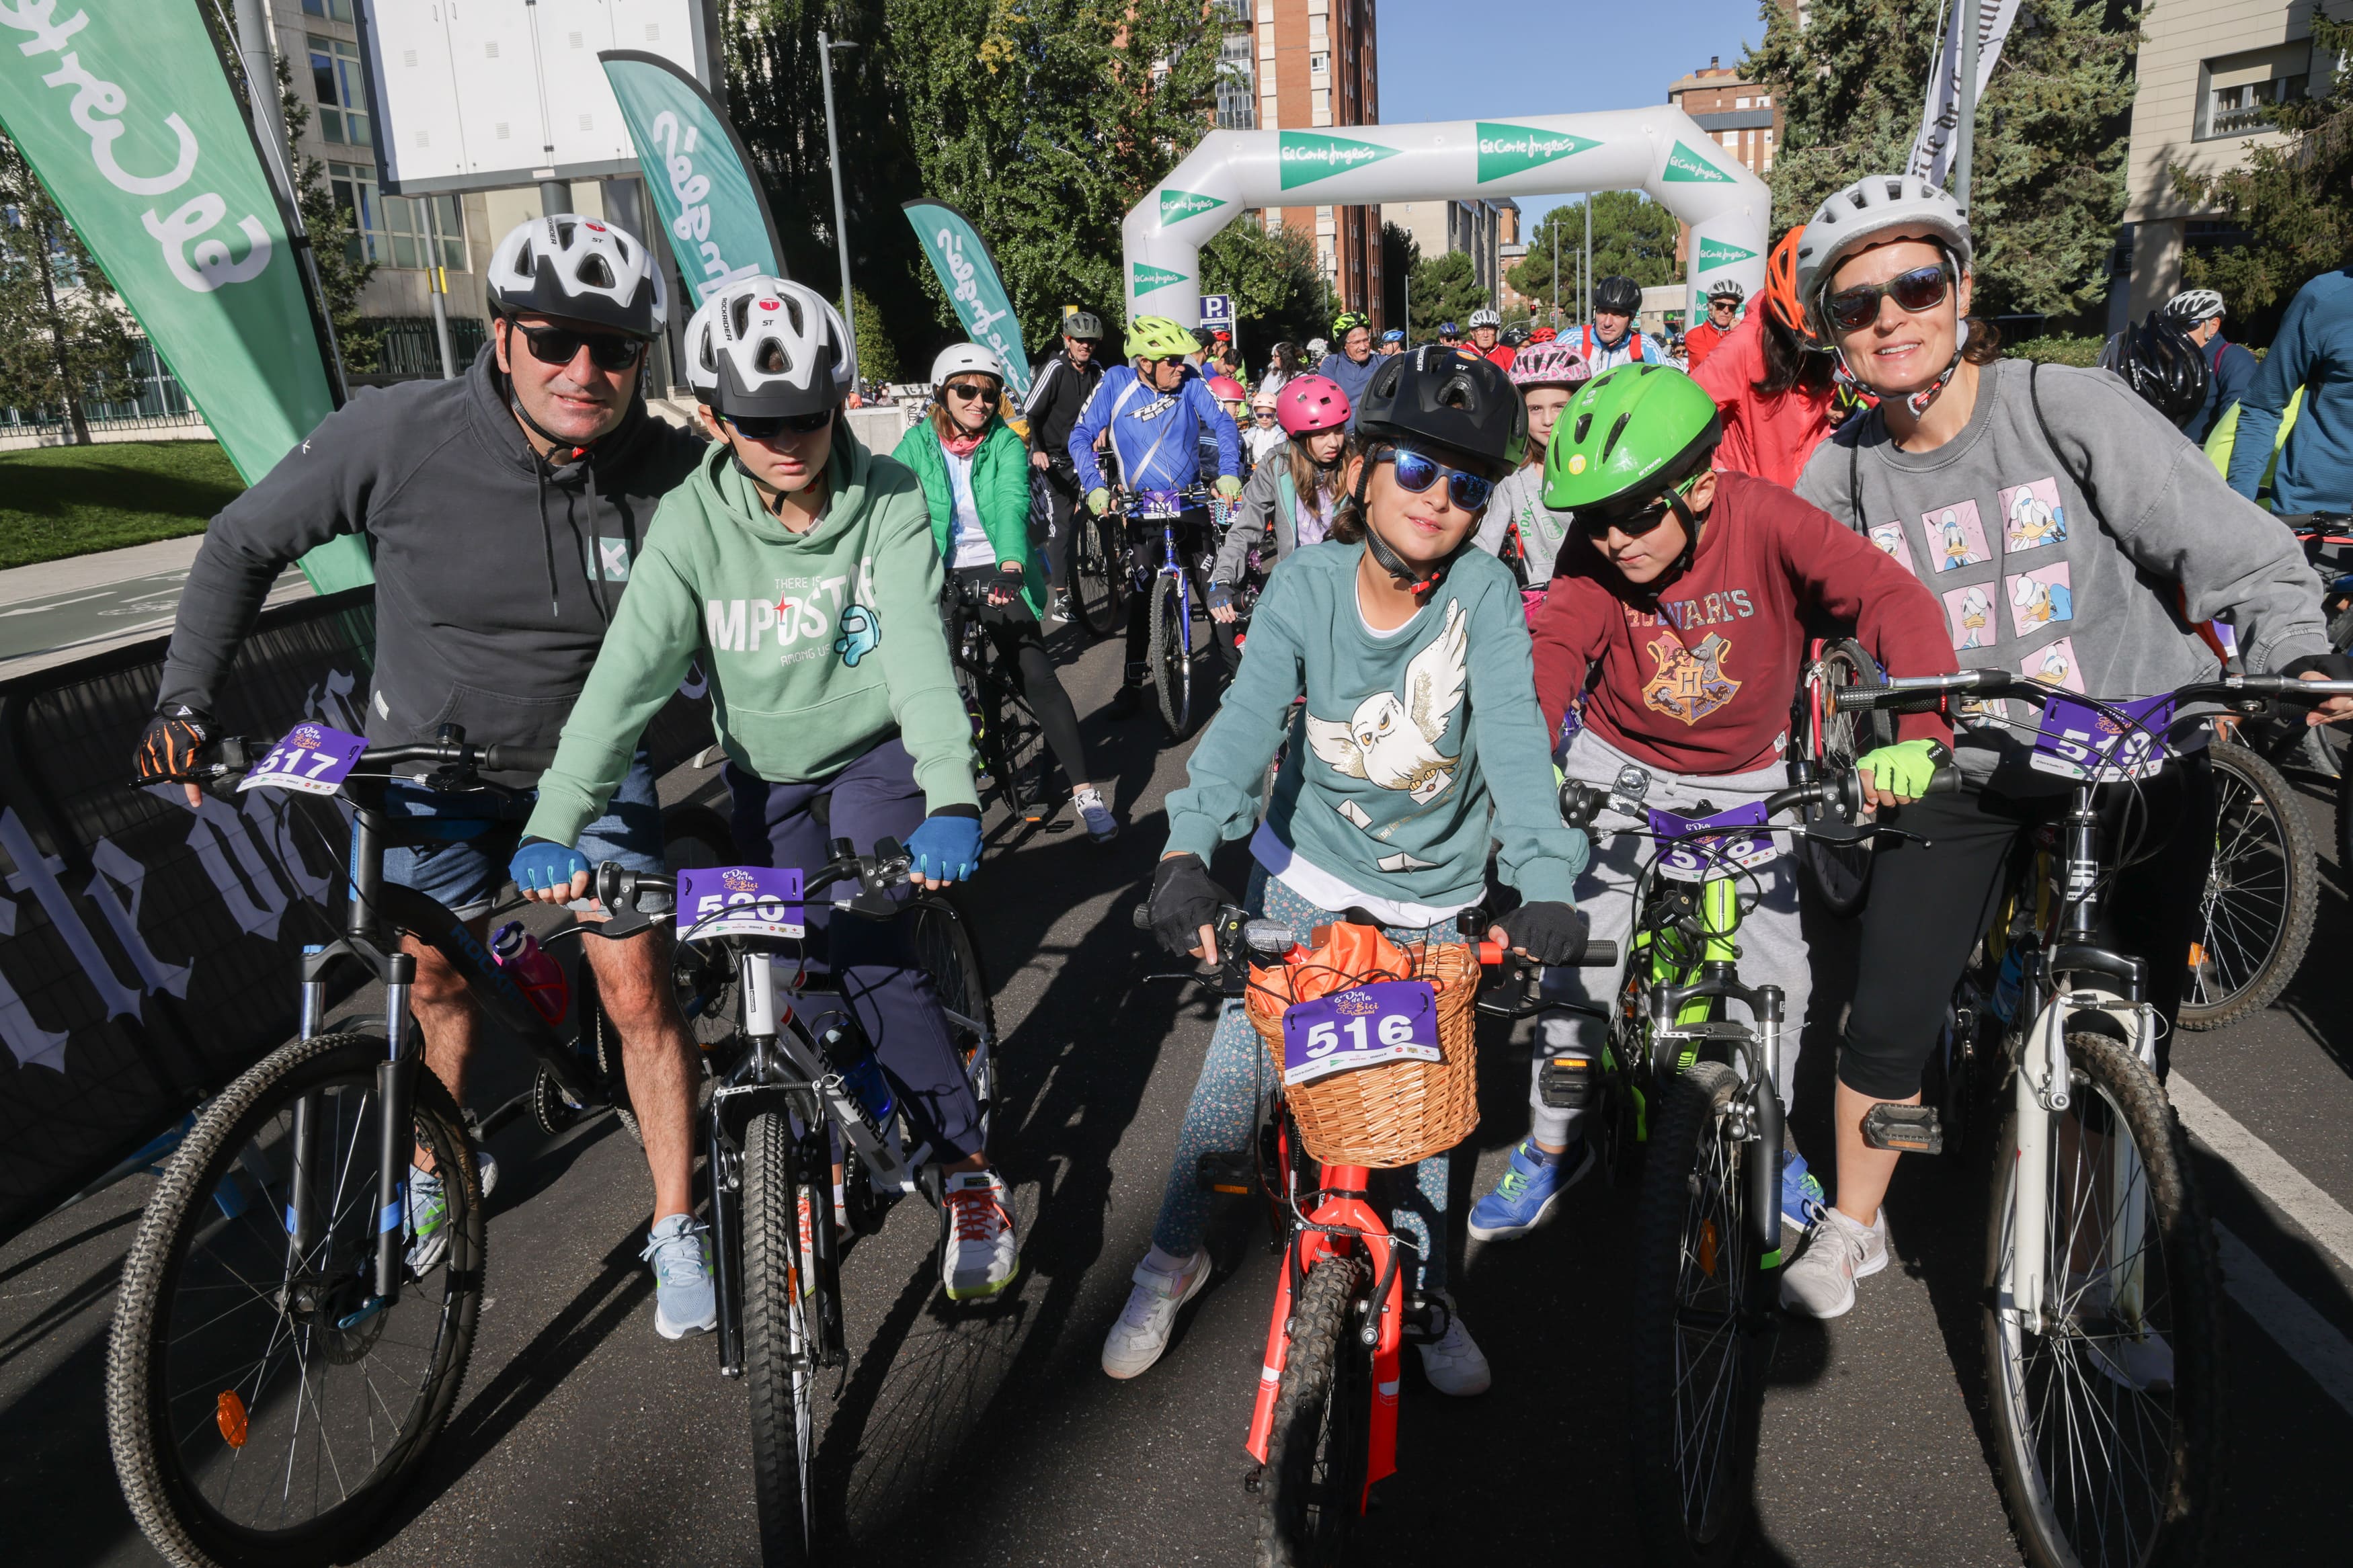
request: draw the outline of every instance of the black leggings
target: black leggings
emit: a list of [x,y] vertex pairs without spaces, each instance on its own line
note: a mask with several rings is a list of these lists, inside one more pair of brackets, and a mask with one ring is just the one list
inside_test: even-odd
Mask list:
[[[1018,595],[1002,606],[993,606],[976,595],[967,595],[964,614],[976,619],[988,637],[1016,687],[1036,716],[1049,747],[1072,785],[1092,781],[1072,705],[1057,675],[1042,640],[1042,627]],[[984,590],[1001,582],[1000,571],[990,566],[956,568],[959,586]]]
[[[1855,993],[1838,1067],[1839,1082],[1874,1100],[1903,1100],[1920,1090],[1923,1065],[1943,1029],[1950,996],[2005,888],[2004,865],[2034,827],[2065,815],[2066,794],[2016,798],[1989,791],[1926,797],[1885,820],[1931,841],[1886,839],[1878,853],[1862,920]],[[2165,1074],[2214,840],[2215,798],[2210,762],[2201,750],[2171,763],[2137,792],[2144,807],[2126,811],[2135,795],[2125,786],[2108,786],[2101,805],[2107,853],[2120,856],[2137,839],[2139,861],[2117,872],[2104,889],[2099,926],[2103,942],[2147,960],[2147,997],[2158,1013],[2158,1071]]]
[[1050,536],[1043,543],[1048,558],[1050,587],[1059,591],[1068,587],[1070,561],[1074,540],[1074,517],[1092,517],[1079,507],[1078,481],[1074,472],[1063,464],[1050,464],[1036,480],[1046,487],[1050,514]]

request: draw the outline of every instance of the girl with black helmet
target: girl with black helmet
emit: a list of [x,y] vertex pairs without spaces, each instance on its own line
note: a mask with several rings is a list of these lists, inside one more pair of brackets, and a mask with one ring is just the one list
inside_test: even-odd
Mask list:
[[[1451,940],[1456,914],[1483,899],[1490,841],[1501,841],[1501,874],[1528,900],[1501,921],[1497,938],[1544,963],[1572,963],[1584,949],[1583,921],[1570,900],[1584,839],[1559,821],[1515,581],[1506,567],[1469,542],[1493,482],[1517,464],[1526,439],[1521,399],[1492,363],[1431,346],[1382,361],[1356,410],[1346,507],[1327,542],[1296,550],[1271,573],[1234,684],[1190,758],[1188,786],[1169,797],[1170,836],[1150,903],[1155,934],[1170,950],[1215,959],[1211,921],[1232,897],[1211,879],[1207,863],[1225,840],[1250,838],[1250,909],[1303,930],[1366,910],[1398,941]],[[1207,1281],[1206,1203],[1195,1181],[1200,1153],[1244,1146],[1255,1116],[1257,1036],[1239,1005],[1221,1018],[1187,1114],[1150,1253],[1135,1271],[1136,1289],[1103,1345],[1104,1370],[1117,1378],[1143,1373],[1166,1349],[1177,1309]],[[1393,1226],[1419,1245],[1418,1287],[1442,1293],[1450,1243],[1445,1158],[1395,1184]],[[1420,1352],[1433,1387],[1465,1395],[1488,1386],[1487,1363],[1456,1315],[1443,1338]],[[1288,738],[1293,741],[1261,820],[1267,766]]]

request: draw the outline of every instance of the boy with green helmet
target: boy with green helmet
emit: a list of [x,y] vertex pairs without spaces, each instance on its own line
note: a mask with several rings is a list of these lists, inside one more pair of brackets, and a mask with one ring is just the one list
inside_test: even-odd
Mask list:
[[[1653,807],[1694,817],[1756,802],[1790,783],[1785,762],[1791,698],[1799,683],[1810,612],[1856,625],[1859,637],[1891,674],[1929,674],[1954,668],[1935,599],[1903,565],[1783,487],[1710,466],[1723,430],[1713,398],[1680,370],[1628,364],[1586,383],[1558,416],[1545,455],[1545,504],[1570,518],[1555,575],[1532,626],[1538,699],[1562,773]],[[1531,1089],[1532,1132],[1514,1148],[1502,1181],[1473,1208],[1469,1231],[1479,1239],[1514,1238],[1546,1222],[1562,1192],[1590,1169],[1579,1108],[1545,1103],[1543,1082],[1588,1075],[1607,1025],[1564,1008],[1543,1016]],[[1811,985],[1793,860],[1786,856],[1753,868],[1743,887],[1758,900],[1739,928],[1743,981],[1784,989],[1787,1042],[1801,1037]],[[1628,942],[1647,839],[1621,832],[1598,836],[1576,894],[1596,937]],[[1874,805],[1916,797],[1950,736],[1944,720],[1907,714],[1897,744],[1865,759],[1867,793]],[[1546,998],[1610,1009],[1615,978],[1548,968]],[[1784,1167],[1784,1217],[1802,1228],[1819,1209],[1821,1192],[1793,1152]],[[1784,1104],[1795,1078],[1795,1046],[1781,1059]],[[1608,806],[1598,826],[1623,829],[1629,820]]]

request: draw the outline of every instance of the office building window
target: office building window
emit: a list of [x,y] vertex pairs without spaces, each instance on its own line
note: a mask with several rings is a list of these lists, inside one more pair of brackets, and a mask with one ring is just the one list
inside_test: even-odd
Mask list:
[[1244,33],[1225,35],[1221,45],[1217,82],[1217,123],[1220,129],[1250,130],[1255,128],[1255,73],[1251,57],[1252,35]]
[[354,43],[310,35],[307,41],[322,134],[329,143],[365,146],[373,143],[359,50]]
[[2265,129],[2262,111],[2272,106],[2301,100],[2307,95],[2312,49],[2308,39],[2273,47],[2205,60],[2201,63],[2193,137],[2203,139],[2254,134]]
[[354,20],[350,0],[302,0],[301,9],[304,15],[339,22],[349,23]]
[[423,268],[432,264],[432,237],[427,226],[427,204],[433,205],[432,222],[438,229],[440,246],[440,265],[451,270],[465,271],[467,265],[462,211],[459,199],[453,195],[412,198],[392,197],[382,198],[390,246],[389,261],[395,268]]
[[347,260],[382,263],[390,259],[383,204],[373,166],[329,163],[328,169],[332,195],[354,230],[346,243]]

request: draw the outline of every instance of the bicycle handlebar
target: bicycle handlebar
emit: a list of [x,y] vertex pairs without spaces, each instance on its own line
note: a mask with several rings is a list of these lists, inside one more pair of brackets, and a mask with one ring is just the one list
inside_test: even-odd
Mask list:
[[[859,883],[861,898],[883,893],[909,880],[913,857],[894,839],[887,837],[877,841],[873,856],[858,856],[851,840],[841,837],[831,842],[836,858],[804,879],[802,897],[809,900],[846,880]],[[607,910],[635,910],[636,896],[643,890],[677,894],[679,878],[632,871],[615,862],[600,862],[592,872],[591,894]],[[854,899],[851,909],[860,908]]]
[[[446,742],[417,742],[367,749],[360,754],[347,776],[380,776],[395,767],[413,763],[432,763],[465,771],[541,773],[552,766],[555,754],[554,748],[533,748],[504,744],[479,746],[459,739]],[[246,773],[260,763],[279,744],[275,738],[222,736],[208,743],[206,750],[215,760],[206,770],[212,777]]]
[[[1870,710],[1938,711],[1949,696],[1967,694],[2017,697],[2035,701],[2055,697],[2075,699],[2074,692],[2002,669],[1979,669],[1936,676],[1896,678],[1880,685],[1837,688],[1831,694],[1836,710],[1845,712]],[[2336,696],[2353,696],[2353,681],[2309,680],[2277,675],[2235,675],[2189,684],[2171,693],[2179,703],[2218,701],[2227,705],[2253,704],[2259,706],[2284,700],[2305,700],[2316,704]]]
[[[1859,769],[1808,784],[1792,786],[1766,796],[1762,803],[1769,829],[1771,817],[1799,805],[1820,804],[1832,806],[1851,824],[1867,809]],[[1582,780],[1568,779],[1560,787],[1558,801],[1564,823],[1588,830],[1603,805],[1610,801],[1609,790]],[[1964,784],[1958,768],[1948,765],[1936,769],[1924,792],[1926,795],[1959,793]],[[1735,831],[1759,831],[1767,829],[1753,828]]]
[[[1219,935],[1220,952],[1231,952],[1243,946],[1271,956],[1285,953],[1297,943],[1298,934],[1286,924],[1250,917],[1238,906],[1221,906],[1212,930]],[[1612,967],[1619,962],[1618,943],[1607,939],[1588,939],[1577,967]],[[1515,956],[1501,943],[1482,940],[1472,943],[1478,962],[1484,966],[1500,965]],[[1149,903],[1137,903],[1131,910],[1132,924],[1138,930],[1152,930]],[[1229,931],[1239,934],[1239,942],[1228,940]]]

